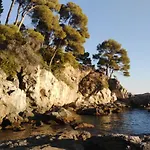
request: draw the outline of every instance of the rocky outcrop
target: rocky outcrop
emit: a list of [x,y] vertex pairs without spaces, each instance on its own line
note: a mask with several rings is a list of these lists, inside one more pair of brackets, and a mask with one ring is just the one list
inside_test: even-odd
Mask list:
[[[100,80],[99,83],[96,79],[97,76],[98,79],[100,74],[99,74],[95,76],[95,74],[88,71],[84,72],[78,69],[74,69],[74,68],[69,66],[60,74],[58,80],[51,72],[44,70],[46,69],[41,69],[37,66],[36,70],[29,75],[24,77],[25,90],[28,94],[28,95],[30,102],[37,106],[38,108],[43,109],[43,111],[50,109],[53,105],[60,106],[74,102],[78,105],[89,105],[89,103],[95,104],[108,103],[116,100],[116,98],[111,92],[108,88],[102,88]],[[96,81],[94,83],[88,80],[85,80],[86,84],[90,84],[88,86],[84,84],[83,83],[83,82],[85,78],[91,79],[91,77],[93,81],[96,80]],[[100,85],[98,89],[98,84]]]
[[22,67],[19,73],[18,71],[16,78],[10,79],[3,73],[1,73],[0,92],[0,104],[1,108],[0,113],[0,123],[2,119],[12,115],[11,114],[15,117],[21,112],[25,111],[32,114],[32,111],[39,113],[44,113],[49,110],[53,106],[62,106],[67,104],[74,103],[78,107],[84,106],[104,104],[116,101],[117,100],[116,95],[109,90],[106,77],[102,74],[100,72],[88,70],[76,69],[68,65],[63,71],[58,74],[53,75],[49,70],[43,69],[38,66],[36,67],[32,67],[32,71],[25,72]]
[[84,106],[78,109],[77,112],[78,114],[83,115],[92,115],[96,116],[94,115],[100,116],[107,115],[109,114],[122,112],[124,110],[129,107],[129,106],[124,103],[116,102],[112,103],[110,103],[104,104],[94,105]]
[[150,105],[150,93],[146,93],[144,94],[138,94],[130,97],[127,101],[128,104],[134,107],[149,107]]
[[114,92],[115,94],[118,100],[119,99],[127,99],[129,96],[129,94],[127,90],[122,86],[118,80],[114,78],[115,79],[109,79],[108,84],[109,84],[109,88],[113,94]]
[[[25,85],[25,90],[29,99],[28,98],[29,102],[30,103],[38,108],[39,108],[44,111],[49,110],[53,105],[62,106],[65,104],[67,104],[75,101],[80,96],[77,92],[77,86],[79,78],[77,77],[73,77],[77,79],[75,80],[74,78],[74,85],[72,82],[71,86],[67,85],[66,83],[62,81],[57,79],[51,72],[44,69],[40,69],[40,67],[37,67],[34,72],[33,72],[29,75],[27,75],[25,76],[23,81]],[[76,82],[76,87],[75,85]],[[65,76],[64,77],[65,79]]]
[[115,94],[111,92],[109,88],[108,87],[108,82],[106,77],[103,73],[96,71],[92,71],[84,77],[79,84],[79,91],[82,95],[84,98],[84,102],[83,100],[84,105],[93,105],[104,104],[116,101],[117,99]]
[[4,117],[6,118],[4,119],[9,119],[13,122],[15,122],[16,119],[19,112],[21,112],[25,110],[27,106],[26,98],[26,94],[23,90],[19,89],[15,83],[10,81],[6,80],[6,74],[1,71],[0,76],[0,121],[1,123]]
[[58,108],[56,108],[56,110],[51,111],[53,112],[48,112],[46,113],[48,117],[54,120],[59,123],[63,124],[67,124],[76,122],[80,122],[81,120],[80,116],[76,114],[72,109],[71,111],[71,108],[66,109],[62,107]]

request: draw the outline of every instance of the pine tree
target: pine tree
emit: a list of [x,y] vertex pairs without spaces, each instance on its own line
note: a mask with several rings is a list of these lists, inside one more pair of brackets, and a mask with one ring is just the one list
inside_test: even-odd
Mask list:
[[3,9],[2,0],[0,0],[0,17],[3,12]]
[[123,48],[121,46],[117,41],[110,39],[106,41],[105,41],[101,44],[98,45],[97,48],[98,53],[94,55],[93,54],[93,59],[98,60],[97,67],[100,69],[105,70],[106,75],[110,77],[111,78],[114,71],[118,71],[122,72],[124,76],[130,76],[129,72],[130,66],[130,60],[127,54],[127,51]]

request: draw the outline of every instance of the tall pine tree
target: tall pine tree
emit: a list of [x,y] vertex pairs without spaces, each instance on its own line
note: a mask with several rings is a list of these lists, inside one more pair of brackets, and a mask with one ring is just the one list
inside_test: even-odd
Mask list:
[[93,54],[93,59],[94,59],[98,60],[97,67],[100,69],[105,70],[105,74],[110,78],[111,78],[114,72],[114,71],[118,71],[122,72],[124,76],[129,76],[130,62],[130,60],[128,56],[127,51],[123,48],[121,46],[118,42],[112,39],[108,39],[110,40],[107,40],[98,45],[97,48],[98,53],[94,55]]
[[3,9],[2,0],[0,0],[0,17],[3,11]]

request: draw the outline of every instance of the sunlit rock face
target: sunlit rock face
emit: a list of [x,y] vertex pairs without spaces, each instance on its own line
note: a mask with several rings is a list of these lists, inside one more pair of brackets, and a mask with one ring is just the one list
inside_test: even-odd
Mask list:
[[[40,69],[38,66],[33,73],[28,76],[24,77],[24,82],[26,83],[26,88],[28,95],[30,101],[39,108],[43,109],[46,111],[54,105],[58,106],[62,106],[69,103],[76,102],[77,105],[84,105],[85,103],[100,104],[108,103],[116,100],[116,99],[115,95],[111,93],[111,91],[107,88],[100,88],[96,89],[97,85],[97,83],[96,85],[92,79],[91,83],[93,81],[92,85],[88,80],[84,80],[84,84],[82,84],[83,80],[83,78],[93,78],[94,76],[94,81],[95,79],[98,84],[98,80],[96,80],[95,76],[97,76],[97,79],[99,74],[93,75],[95,73],[91,73],[89,69],[89,71],[82,71],[78,69],[74,69],[73,67],[69,66],[62,72],[63,79],[62,80],[58,80],[52,73],[44,69]],[[101,85],[100,80],[99,82],[100,87]]]
[[[73,102],[78,106],[85,105],[96,104],[103,104],[115,101],[117,99],[114,93],[111,92],[107,87],[105,88],[100,87],[105,78],[100,74],[96,72],[96,73],[90,70],[86,70],[76,69],[68,65],[57,77],[55,76],[49,71],[45,69],[42,69],[38,66],[34,67],[30,73],[26,73],[25,71],[21,72],[21,75],[14,78],[13,81],[8,81],[5,73],[1,73],[0,80],[1,80],[0,85],[0,115],[1,121],[5,117],[11,114],[17,114],[24,111],[29,109],[28,108],[36,110],[38,112],[44,112],[48,110],[53,106],[62,106]],[[98,86],[100,88],[97,88],[97,84]]]
[[[26,89],[25,90],[27,91],[30,103],[34,103],[38,108],[45,109],[45,110],[51,108],[52,105],[64,106],[62,105],[67,104],[75,101],[81,95],[78,93],[78,89],[77,87],[79,80],[78,74],[72,79],[67,79],[71,81],[66,81],[71,84],[69,85],[68,85],[64,82],[60,80],[57,79],[51,72],[44,69],[40,69],[38,66],[33,73],[28,76],[26,76],[24,77],[24,81]],[[67,78],[65,76],[64,74],[64,78]]]
[[122,86],[118,80],[114,78],[115,79],[109,79],[108,83],[109,85],[109,89],[113,92],[111,93],[115,93],[116,97],[119,99],[127,99],[129,96],[129,94],[127,90]]
[[19,89],[15,83],[10,81],[6,80],[6,74],[2,72],[1,71],[0,80],[0,122],[1,122],[3,118],[7,116],[9,119],[9,116],[16,115],[20,112],[24,111],[25,110],[27,106],[26,99],[26,94],[23,90]]

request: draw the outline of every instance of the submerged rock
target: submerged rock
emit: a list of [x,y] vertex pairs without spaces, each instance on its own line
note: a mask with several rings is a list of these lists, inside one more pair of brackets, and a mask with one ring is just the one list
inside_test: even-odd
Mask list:
[[112,113],[118,113],[122,111],[127,108],[125,104],[118,102],[114,103],[110,103],[97,105],[84,107],[84,106],[81,108],[77,110],[77,113],[81,115],[95,115],[99,116],[104,115],[108,115]]
[[57,122],[65,124],[68,124],[74,122],[80,122],[81,120],[80,116],[75,113],[75,112],[71,110],[71,108],[66,109],[62,107],[61,107],[56,110],[48,113],[50,118],[56,121]]
[[94,125],[86,123],[81,123],[77,124],[74,128],[75,129],[81,129],[90,128],[94,128]]

